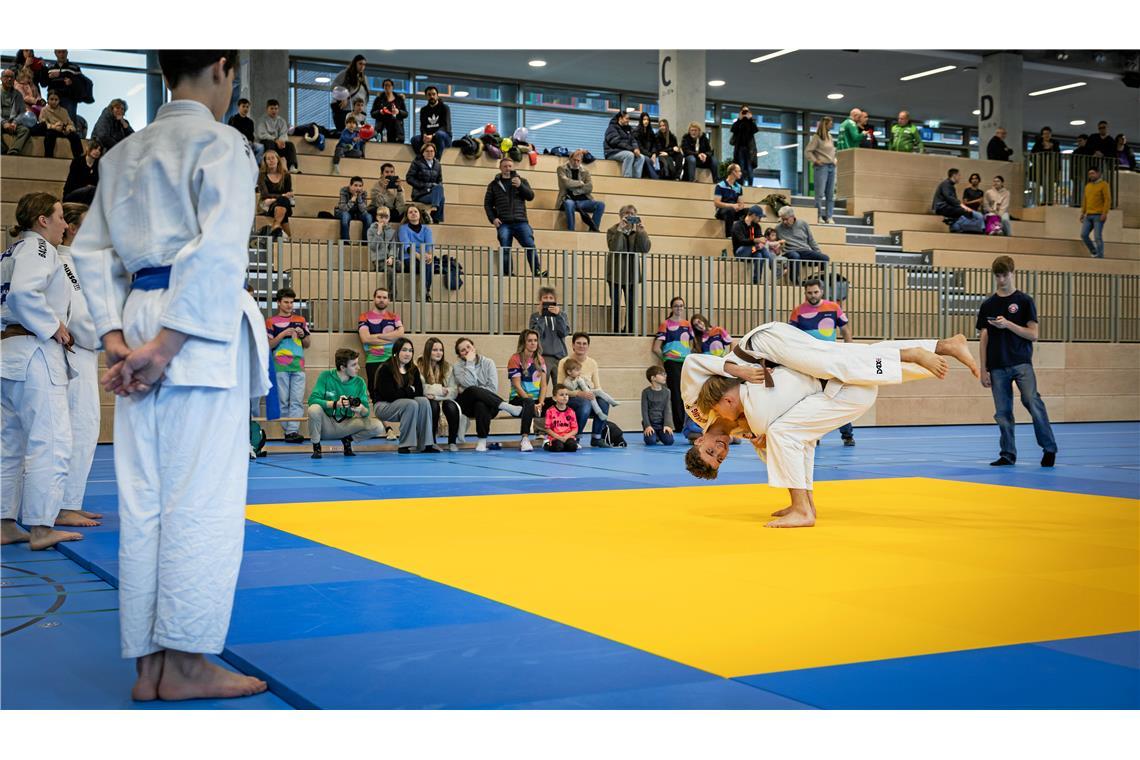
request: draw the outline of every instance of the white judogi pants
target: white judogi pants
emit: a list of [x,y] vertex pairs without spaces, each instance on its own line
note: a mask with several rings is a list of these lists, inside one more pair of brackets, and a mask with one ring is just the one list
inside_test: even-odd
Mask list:
[[72,444],[66,385],[52,383],[43,350],[35,350],[29,360],[24,381],[4,379],[0,382],[0,436],[2,440],[2,457],[0,461],[2,476],[0,507],[4,519],[20,519],[27,526],[53,526],[62,504]]
[[165,648],[194,653],[221,653],[229,623],[243,545],[249,446],[250,335],[243,324],[237,358],[237,386],[227,389],[160,385],[143,397],[117,397],[114,430],[116,476],[120,485],[120,591],[121,650],[124,658],[137,658]]
[[[873,406],[878,394],[877,385],[858,385],[832,380],[822,392],[807,396],[770,424],[767,430],[767,457],[768,483],[771,487],[812,490],[814,464],[815,442],[828,433],[857,419]],[[866,346],[879,354],[893,351],[896,356],[902,348],[923,348],[933,352],[937,341],[927,340],[887,341]],[[898,370],[903,382],[933,378],[932,374],[918,365],[901,361]],[[854,344],[845,344],[845,348],[850,349]],[[809,341],[819,342],[809,336]]]
[[101,415],[98,370],[98,352],[73,346],[74,354],[69,356],[69,364],[79,375],[70,380],[67,389],[67,398],[71,424],[72,444],[69,470],[63,497],[62,508],[76,510],[82,509],[87,482],[98,442]]

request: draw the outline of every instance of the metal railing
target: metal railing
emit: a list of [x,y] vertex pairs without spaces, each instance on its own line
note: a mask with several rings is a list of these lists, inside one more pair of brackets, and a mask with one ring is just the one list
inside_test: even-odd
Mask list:
[[1025,158],[1025,206],[1067,205],[1080,207],[1089,169],[1096,168],[1111,189],[1114,209],[1119,205],[1118,180],[1118,163],[1116,159],[1084,155],[1053,153],[1026,153]]
[[[858,339],[898,339],[940,336],[959,332],[974,336],[978,307],[994,290],[990,270],[916,265],[830,262],[822,271],[817,263],[653,253],[643,254],[536,249],[533,268],[522,248],[503,252],[499,247],[436,245],[430,259],[395,245],[391,251],[370,253],[365,242],[253,238],[250,244],[250,278],[261,307],[271,314],[273,293],[287,285],[298,293],[297,310],[320,332],[350,332],[356,330],[359,315],[371,308],[373,290],[384,286],[410,333],[512,334],[524,329],[537,308],[539,287],[553,286],[572,330],[598,334],[654,335],[674,296],[684,297],[690,314],[701,312],[736,336],[765,321],[786,320],[803,298],[802,281],[811,276],[822,276],[826,297],[840,301]],[[1037,301],[1041,341],[1140,342],[1140,275],[1029,271],[1018,274],[1017,286]]]

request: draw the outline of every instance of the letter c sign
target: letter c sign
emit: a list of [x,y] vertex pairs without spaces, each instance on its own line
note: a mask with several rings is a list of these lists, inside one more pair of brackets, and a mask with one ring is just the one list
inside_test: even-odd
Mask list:
[[671,86],[672,82],[667,76],[666,71],[666,67],[671,61],[671,56],[665,56],[662,61],[661,68],[661,82],[664,87],[668,87]]
[[987,94],[981,97],[980,108],[980,119],[985,122],[993,117],[993,106],[994,102],[992,96]]

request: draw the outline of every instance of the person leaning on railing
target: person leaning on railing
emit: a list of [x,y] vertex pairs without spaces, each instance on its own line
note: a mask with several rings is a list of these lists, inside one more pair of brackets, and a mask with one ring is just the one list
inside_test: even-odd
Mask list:
[[1052,205],[1055,197],[1055,185],[1059,177],[1060,169],[1060,147],[1052,138],[1052,131],[1050,127],[1043,127],[1030,152],[1033,159],[1031,177],[1036,180],[1040,194],[1039,200],[1044,205]]
[[[607,230],[606,282],[610,287],[613,318],[613,332],[632,333],[635,325],[634,318],[636,306],[636,288],[643,278],[640,258],[651,250],[651,241],[634,205],[624,205],[619,212],[619,222]],[[621,296],[624,291],[626,306],[626,328],[621,330]]]

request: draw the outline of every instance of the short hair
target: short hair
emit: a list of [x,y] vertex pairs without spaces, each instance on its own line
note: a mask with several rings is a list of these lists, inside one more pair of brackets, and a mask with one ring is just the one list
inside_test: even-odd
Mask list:
[[631,213],[636,215],[638,213],[636,207],[632,204],[626,204],[619,209],[619,217],[626,214],[627,211],[631,212]]
[[1041,132],[1048,131],[1052,132],[1053,131],[1051,127],[1049,126],[1044,126],[1041,128]]
[[552,394],[556,394],[555,395],[561,391],[566,391],[568,394],[570,390],[569,387],[562,383],[557,383],[553,388]]
[[714,468],[709,465],[701,458],[699,447],[695,442],[690,447],[684,458],[686,470],[692,475],[698,479],[711,480],[717,479],[718,473],[718,469]]
[[581,149],[577,149],[570,154],[569,158],[576,158],[582,160],[585,154],[585,150]]
[[374,299],[378,293],[383,292],[386,294],[390,293],[386,287],[377,287],[372,294]]
[[573,358],[567,358],[562,365],[565,372],[568,373],[573,370],[581,370],[582,366],[581,362]]
[[424,142],[421,146],[419,152],[421,156],[425,151],[429,149],[436,150],[435,142]]
[[994,275],[998,275],[1011,273],[1015,271],[1015,264],[1013,259],[1007,255],[1002,255],[995,258],[991,266],[992,271]]
[[346,116],[345,121],[346,125],[350,123],[356,125],[358,120],[352,115],[350,114]]
[[664,374],[665,372],[664,367],[660,365],[652,365],[645,370],[646,381],[652,381],[652,378],[660,374]]
[[805,289],[809,287],[817,286],[822,288],[822,281],[817,277],[813,277],[807,279],[803,281],[803,286]]
[[584,338],[589,345],[590,341],[590,335],[586,332],[581,331],[573,333],[571,342],[572,344],[580,338]]
[[266,104],[266,108],[274,106],[280,106],[279,101],[271,98],[267,100]]
[[392,83],[394,89],[395,81],[390,78],[386,78],[381,82],[382,86],[388,83]]
[[158,54],[159,64],[163,75],[171,89],[176,88],[184,79],[198,77],[203,70],[221,59],[225,60],[223,71],[227,73],[237,67],[240,53],[236,50],[161,50]]
[[1083,133],[1079,134],[1077,139],[1082,140],[1087,140],[1088,138],[1088,134],[1086,133]]
[[778,213],[779,218],[783,219],[795,216],[795,212],[794,208],[790,205],[786,205],[781,207]]
[[703,129],[701,124],[695,121],[691,121],[687,129],[697,128],[699,130],[703,132]]
[[712,376],[706,381],[698,393],[696,404],[700,412],[707,417],[714,406],[722,400],[728,391],[737,386],[741,385],[743,381],[734,377]]
[[117,106],[123,108],[125,114],[127,112],[128,108],[126,101],[120,98],[114,98],[109,102],[108,108],[113,108]]
[[335,368],[338,370],[345,368],[347,364],[358,357],[358,352],[349,348],[341,348],[336,350],[334,357]]
[[278,302],[283,298],[289,298],[294,299],[297,297],[295,291],[289,287],[283,287],[277,291],[275,298]]
[[365,101],[364,100],[363,98],[358,97],[353,100],[353,105],[359,104],[363,105]]
[[251,105],[251,101],[249,99],[242,97],[244,98],[239,98],[238,102],[237,100],[237,105]]
[[540,300],[545,296],[556,296],[556,291],[554,287],[548,286],[541,286],[538,292],[538,295]]
[[1097,126],[1103,125],[1107,126],[1108,122],[1104,120],[1100,120],[1102,121],[1099,121]]
[[1001,180],[1004,184],[1004,177],[1001,175],[996,175],[995,174],[994,179]]
[[363,184],[363,178],[359,176],[354,176],[350,178],[349,183],[351,185],[359,182],[359,183]]
[[395,172],[395,168],[393,164],[389,162],[381,163],[380,169],[381,175],[386,168],[391,168]]
[[426,96],[429,92],[434,91],[438,94],[439,93],[438,88],[434,85],[429,85],[424,89],[424,93]]
[[947,178],[951,178],[955,175],[960,173],[959,168],[950,168],[947,173]]

